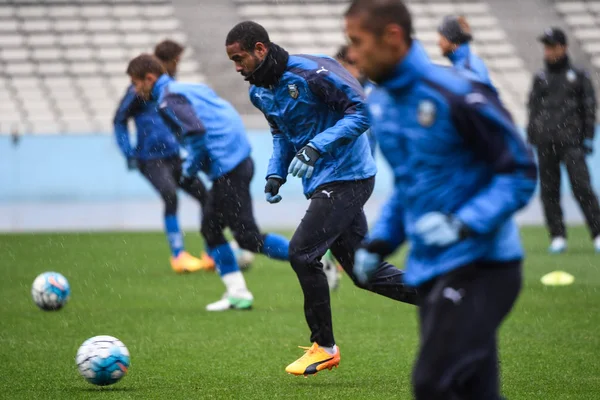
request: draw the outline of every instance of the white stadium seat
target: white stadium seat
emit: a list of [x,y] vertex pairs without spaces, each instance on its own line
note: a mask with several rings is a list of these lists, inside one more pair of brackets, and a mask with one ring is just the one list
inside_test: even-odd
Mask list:
[[574,1],[572,2],[568,2],[556,3],[556,7],[558,11],[564,14],[568,14],[579,13],[583,14],[587,11],[586,7],[585,2],[579,1]]
[[37,70],[39,74],[48,75],[61,75],[65,73],[68,69],[66,64],[62,62],[44,62],[39,64]]
[[21,18],[25,19],[34,17],[41,18],[48,14],[48,8],[44,6],[22,6],[17,8],[15,14]]
[[25,60],[29,57],[29,50],[26,48],[4,48],[0,50],[0,59],[6,62],[19,62]]
[[85,5],[81,7],[80,12],[81,16],[88,18],[91,20],[98,17],[102,17],[107,16],[111,14],[111,7],[102,5]]

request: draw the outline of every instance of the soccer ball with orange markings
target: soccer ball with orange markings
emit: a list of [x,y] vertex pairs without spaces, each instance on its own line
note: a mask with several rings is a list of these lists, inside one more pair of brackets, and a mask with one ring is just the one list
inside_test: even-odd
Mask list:
[[70,287],[66,278],[59,273],[53,272],[45,272],[36,277],[33,283],[31,293],[34,301],[38,307],[45,311],[58,310],[64,306],[68,300],[70,295]]
[[130,364],[130,355],[128,350],[120,340],[114,337],[102,335],[93,337],[85,341],[80,347],[76,356],[76,361],[80,374],[89,382],[95,385],[102,386],[110,385],[119,381],[128,371]]

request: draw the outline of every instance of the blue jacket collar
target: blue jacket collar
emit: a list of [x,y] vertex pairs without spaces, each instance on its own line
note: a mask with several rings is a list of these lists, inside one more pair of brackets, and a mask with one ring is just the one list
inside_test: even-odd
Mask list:
[[389,89],[402,90],[410,86],[424,74],[426,69],[431,65],[431,63],[421,43],[416,40],[414,40],[409,51],[405,57],[397,64],[389,78],[385,80],[380,85]]
[[151,93],[151,97],[156,100],[158,100],[166,85],[170,82],[174,80],[174,79],[167,74],[162,74],[155,83]]
[[460,62],[464,60],[468,59],[471,53],[470,46],[468,43],[465,43],[459,46],[458,46],[456,50],[448,55],[449,60],[451,61],[453,65],[455,65]]

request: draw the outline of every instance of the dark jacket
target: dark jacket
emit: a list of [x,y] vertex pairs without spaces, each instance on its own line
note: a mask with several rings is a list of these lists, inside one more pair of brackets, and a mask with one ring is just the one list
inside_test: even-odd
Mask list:
[[579,146],[585,138],[593,139],[595,127],[596,100],[592,83],[587,73],[581,69],[572,66],[567,57],[555,65],[549,66],[535,75],[529,99],[529,123],[527,129],[528,140],[535,146],[554,144],[569,146]]

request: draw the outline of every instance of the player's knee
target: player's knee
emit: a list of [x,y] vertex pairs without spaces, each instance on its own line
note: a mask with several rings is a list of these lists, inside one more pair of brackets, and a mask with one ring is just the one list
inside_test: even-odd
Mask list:
[[264,243],[264,239],[262,234],[257,230],[247,230],[240,232],[234,232],[234,237],[240,248],[244,249],[254,253],[260,253],[263,247]]
[[168,215],[172,215],[177,213],[178,205],[178,197],[176,191],[166,191],[161,193],[161,196],[164,202],[165,210],[165,214]]
[[301,273],[307,269],[310,264],[310,260],[309,256],[306,252],[302,250],[302,247],[297,244],[293,237],[289,245],[289,255],[290,263],[292,267],[297,273]]

